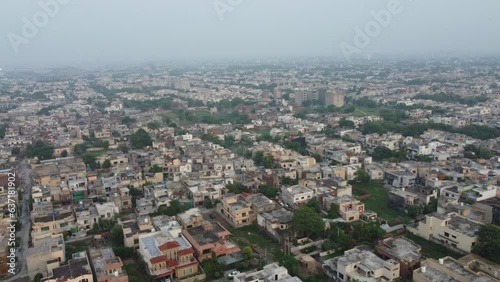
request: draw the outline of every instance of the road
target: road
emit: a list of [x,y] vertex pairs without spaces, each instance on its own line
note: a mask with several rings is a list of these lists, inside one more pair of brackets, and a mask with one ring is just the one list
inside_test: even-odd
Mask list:
[[[33,185],[32,178],[31,170],[26,159],[22,159],[20,163],[18,172],[18,176],[20,181],[20,185],[23,189],[23,193],[22,200],[19,204],[19,208],[21,211],[21,215],[19,219],[21,226],[21,230],[17,234],[18,237],[20,237],[20,246],[17,250],[17,266],[18,274],[1,281],[16,281],[20,278],[28,275],[27,263],[26,262],[27,251],[29,247],[30,233],[31,225],[29,205],[29,200],[31,196],[32,186]],[[20,188],[17,192],[21,192]]]

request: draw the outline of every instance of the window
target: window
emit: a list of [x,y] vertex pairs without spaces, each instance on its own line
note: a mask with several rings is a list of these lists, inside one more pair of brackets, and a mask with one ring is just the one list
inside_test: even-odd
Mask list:
[[447,237],[451,236],[450,235],[448,232],[444,232],[444,236]]
[[338,273],[338,276],[340,279],[344,279],[344,275],[342,273]]

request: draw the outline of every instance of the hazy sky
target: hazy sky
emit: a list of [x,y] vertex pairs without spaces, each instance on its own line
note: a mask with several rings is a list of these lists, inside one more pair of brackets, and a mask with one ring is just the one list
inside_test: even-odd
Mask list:
[[[355,26],[364,31],[366,24],[375,19],[371,13],[387,9],[391,0],[173,0],[65,0],[66,4],[58,4],[60,10],[48,16],[48,21],[35,32],[23,33],[23,17],[34,23],[33,17],[38,15],[38,25],[43,24],[44,11],[39,3],[63,1],[59,0],[1,0],[0,5],[0,67],[7,65],[98,63],[119,62],[135,62],[174,59],[312,56],[345,56],[338,45],[343,42],[355,47]],[[419,55],[450,54],[495,55],[500,54],[500,0],[400,0],[400,13],[392,15],[390,21],[370,38],[370,43],[357,49],[361,55],[379,53],[392,54]],[[220,18],[215,6],[217,2],[221,10],[230,6]]]

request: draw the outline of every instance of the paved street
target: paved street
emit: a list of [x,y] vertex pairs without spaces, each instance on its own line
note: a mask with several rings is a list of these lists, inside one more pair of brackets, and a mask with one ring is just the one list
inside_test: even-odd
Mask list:
[[[15,275],[8,278],[2,281],[16,281],[20,278],[28,275],[28,271],[26,261],[26,256],[28,248],[29,240],[29,233],[31,226],[29,206],[29,201],[31,194],[32,184],[32,178],[30,166],[28,165],[27,160],[21,160],[18,172],[18,176],[20,180],[20,188],[25,189],[23,190],[22,201],[21,201],[18,208],[21,212],[21,216],[19,220],[21,224],[21,229],[18,233],[17,236],[21,238],[20,242],[20,246],[17,250],[17,269],[19,272]],[[21,194],[21,189],[17,190]]]

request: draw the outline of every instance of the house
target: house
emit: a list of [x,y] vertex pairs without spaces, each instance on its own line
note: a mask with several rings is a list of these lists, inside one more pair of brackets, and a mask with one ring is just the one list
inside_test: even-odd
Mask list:
[[144,216],[139,216],[135,219],[132,219],[124,221],[119,221],[122,227],[124,238],[124,247],[134,247],[136,250],[139,246],[139,237],[143,234],[149,233],[150,232],[154,232],[154,227],[150,218],[149,215],[142,215]]
[[236,228],[252,224],[256,219],[256,213],[251,209],[252,204],[246,201],[245,196],[238,194],[225,194],[222,198],[220,203],[217,206],[217,212],[229,223]]
[[299,185],[289,186],[291,187],[282,186],[281,189],[281,195],[280,195],[283,202],[293,207],[295,207],[302,204],[305,204],[314,197],[314,192],[312,189]]
[[389,206],[392,208],[403,212],[407,211],[408,207],[413,206],[418,206],[420,205],[420,201],[417,194],[410,192],[405,190],[405,188],[400,188],[402,189],[394,189],[388,192],[389,200]]
[[181,213],[180,213],[176,215],[179,222],[182,226],[184,228],[188,228],[200,226],[203,222],[204,221],[203,216],[200,211],[199,208],[193,208]]
[[[332,202],[340,216],[347,222],[351,222],[356,221],[360,219],[365,210],[364,204],[358,200],[352,197],[348,196],[344,196],[332,199]],[[332,206],[329,208],[333,208]]]
[[[69,282],[94,282],[94,280],[90,264],[87,255],[85,251],[77,253],[73,253],[71,261],[70,259],[67,264],[57,267],[52,270],[51,275],[47,278],[42,279],[41,281],[46,282],[58,282],[62,281]],[[123,281],[122,279],[117,281]]]
[[470,253],[477,240],[477,233],[482,223],[474,221],[468,218],[455,213],[444,214],[432,213],[426,215],[424,220],[418,222],[416,226],[407,226],[407,230],[414,234],[424,238],[444,245],[459,252]]
[[346,251],[345,250],[344,255],[327,260],[323,263],[322,267],[326,274],[334,281],[349,281],[353,280],[364,281],[396,281],[400,276],[400,263],[392,259],[384,260],[373,253],[369,247],[362,245]]
[[46,277],[55,268],[60,266],[60,264],[65,262],[65,246],[64,239],[62,234],[59,234],[39,239],[33,239],[33,246],[27,250],[26,260],[30,279],[34,279],[37,273],[42,273]]
[[218,257],[241,252],[240,248],[228,238],[230,234],[226,229],[216,222],[211,223],[207,221],[204,221],[201,226],[193,227],[182,230],[182,233],[192,246],[195,252],[194,255],[200,262],[207,258],[211,258],[212,251]]
[[421,251],[421,247],[417,244],[411,240],[405,237],[390,237],[379,241],[376,246],[376,250],[379,255],[384,258],[388,258],[399,262],[400,266],[400,277],[410,278],[414,270],[420,267],[420,261],[422,256]]
[[123,269],[123,263],[120,257],[117,257],[114,253],[112,247],[107,247],[103,248],[89,248],[89,255],[96,280],[96,282],[128,282],[128,276]]
[[293,213],[283,208],[279,208],[281,209],[274,210],[270,212],[264,212],[257,215],[257,225],[263,229],[275,239],[280,243],[282,238],[283,233],[287,231],[290,228],[293,215]]
[[385,172],[385,174],[384,178],[385,182],[395,187],[408,187],[412,186],[415,182],[416,178],[416,174],[409,171],[391,170]]
[[148,273],[156,279],[170,279],[172,280],[176,278],[181,279],[197,275],[200,271],[199,267],[199,263],[193,255],[194,253],[190,243],[182,236],[175,237],[168,232],[159,231],[139,236],[139,252],[146,264]]
[[497,271],[493,271],[493,275],[496,272],[497,277],[490,276],[488,272],[483,272],[481,268],[478,269],[461,261],[448,257],[444,257],[437,261],[433,259],[429,258],[421,262],[421,266],[419,269],[415,269],[413,273],[413,281],[418,282],[448,281],[478,281],[499,282],[498,275],[498,269]]
[[263,269],[261,270],[249,272],[241,273],[234,276],[234,282],[299,282],[303,281],[300,278],[291,276],[286,268],[282,266],[280,266],[276,263],[272,263],[263,267]]

